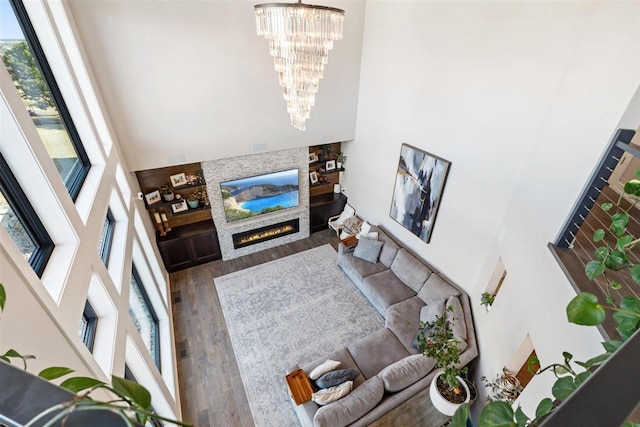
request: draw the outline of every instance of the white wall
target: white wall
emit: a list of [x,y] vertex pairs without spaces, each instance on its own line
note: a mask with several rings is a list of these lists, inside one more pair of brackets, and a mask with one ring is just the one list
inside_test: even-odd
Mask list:
[[[567,324],[563,310],[574,293],[545,245],[555,237],[600,154],[608,142],[640,82],[640,4],[619,2],[401,2],[369,1],[366,11],[356,139],[343,146],[350,159],[343,180],[351,202],[366,219],[383,225],[467,290],[472,297],[481,355],[478,374],[492,377],[507,363],[528,332],[543,364],[558,360],[565,349],[583,358],[600,350],[597,330]],[[453,162],[430,244],[426,245],[388,217],[401,142],[411,144]],[[487,314],[478,301],[500,256],[509,274],[491,311]],[[520,399],[526,410],[549,393],[550,379],[535,378]],[[640,115],[629,121],[640,124]]]
[[[168,278],[154,243],[151,224],[142,202],[134,203],[131,196],[138,184],[124,173],[128,168],[121,155],[117,141],[100,106],[100,96],[93,91],[91,75],[82,62],[81,48],[71,36],[72,28],[61,3],[33,0],[25,3],[31,19],[91,162],[92,167],[76,201],[71,199],[4,66],[0,66],[0,150],[55,244],[55,248],[41,279],[34,272],[6,230],[0,226],[0,281],[7,289],[7,305],[0,321],[0,355],[10,348],[38,357],[29,363],[28,370],[35,373],[48,366],[68,366],[78,373],[109,381],[112,374],[123,376],[125,361],[140,382],[152,393],[155,410],[170,417],[180,416],[172,320],[168,296]],[[134,262],[160,321],[162,373],[155,365],[128,313],[129,284]],[[93,355],[85,346],[78,333],[85,303],[88,298],[99,317]],[[107,212],[110,207],[116,221],[111,258],[107,269],[98,253],[97,246]]]
[[256,33],[253,5],[260,2],[245,0],[132,1],[128,0],[70,0],[69,5],[119,139],[126,159],[131,169],[136,170],[250,154],[259,151],[271,151],[354,139],[365,0],[330,0],[321,3],[345,9],[344,39],[335,42],[305,133],[291,127],[267,41]]

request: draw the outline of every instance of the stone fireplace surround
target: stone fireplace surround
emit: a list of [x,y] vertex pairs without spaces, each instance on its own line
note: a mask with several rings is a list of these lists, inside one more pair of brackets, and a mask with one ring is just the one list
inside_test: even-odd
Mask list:
[[[216,228],[223,260],[228,260],[309,237],[309,190],[308,167],[308,147],[277,151],[201,162],[211,206],[212,217]],[[224,213],[220,187],[221,182],[285,170],[298,168],[299,174],[299,207],[262,215],[254,218],[227,223]],[[295,218],[300,219],[299,232],[252,245],[234,249],[232,234],[248,231]]]

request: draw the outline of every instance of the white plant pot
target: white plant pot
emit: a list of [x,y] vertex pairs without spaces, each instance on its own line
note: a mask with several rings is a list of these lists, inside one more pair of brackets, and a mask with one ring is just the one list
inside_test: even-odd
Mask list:
[[[431,401],[434,407],[444,414],[448,416],[453,416],[456,411],[461,404],[452,403],[445,399],[440,393],[437,388],[437,380],[443,372],[439,372],[434,378],[430,386],[430,395]],[[465,403],[470,402],[470,392],[467,385],[463,379],[459,377],[458,378],[462,387],[466,393],[466,398]]]

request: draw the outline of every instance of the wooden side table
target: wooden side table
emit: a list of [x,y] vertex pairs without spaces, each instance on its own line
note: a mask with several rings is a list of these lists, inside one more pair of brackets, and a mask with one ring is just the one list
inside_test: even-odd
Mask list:
[[285,376],[288,386],[290,395],[296,404],[297,405],[310,401],[312,396],[313,391],[309,380],[302,369],[296,369]]
[[450,421],[451,417],[443,414],[434,407],[430,399],[429,392],[429,387],[423,390],[382,417],[368,426],[371,427],[415,426],[439,427],[445,425]]
[[346,238],[341,240],[341,241],[345,246],[349,247],[356,246],[358,242],[358,240],[355,235],[351,235]]

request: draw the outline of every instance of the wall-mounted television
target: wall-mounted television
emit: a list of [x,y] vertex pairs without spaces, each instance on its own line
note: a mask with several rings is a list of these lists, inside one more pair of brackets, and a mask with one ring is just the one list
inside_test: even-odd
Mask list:
[[281,210],[295,207],[299,205],[298,181],[298,168],[250,177],[220,183],[220,187],[224,206],[224,210],[227,222],[231,222]]

